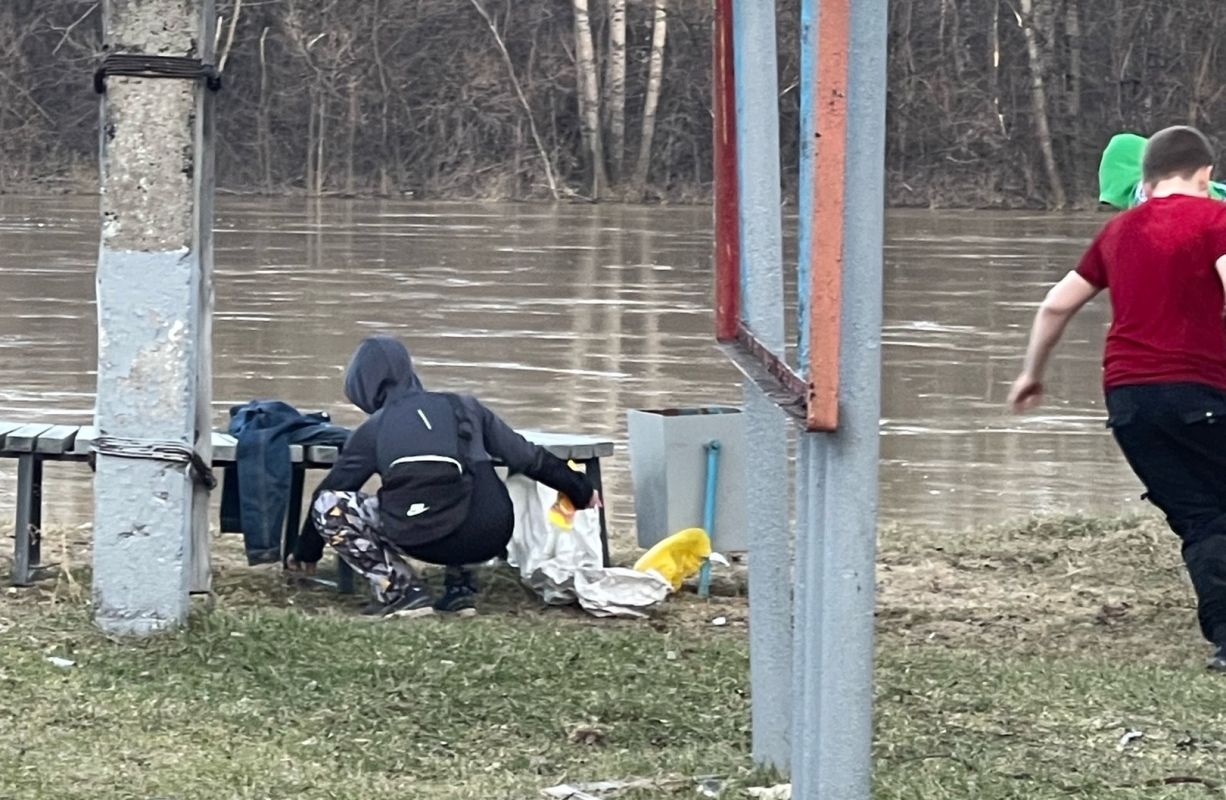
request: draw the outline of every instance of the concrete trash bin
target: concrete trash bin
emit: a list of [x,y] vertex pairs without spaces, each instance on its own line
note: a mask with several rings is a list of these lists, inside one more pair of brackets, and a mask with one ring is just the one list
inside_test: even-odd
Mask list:
[[744,552],[747,548],[747,515],[744,503],[744,419],[740,408],[713,406],[708,407],[631,410],[627,414],[630,460],[639,547],[649,548],[668,536],[687,527],[703,527],[708,442],[716,440],[720,443],[713,546],[716,552]]

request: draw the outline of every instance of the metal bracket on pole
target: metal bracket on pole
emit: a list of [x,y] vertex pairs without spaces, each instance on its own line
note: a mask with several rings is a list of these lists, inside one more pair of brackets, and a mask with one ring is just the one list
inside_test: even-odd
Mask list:
[[802,426],[807,424],[808,405],[806,401],[808,387],[805,381],[787,364],[760,341],[746,325],[740,323],[737,327],[735,340],[720,343],[720,348],[745,379],[753,383],[784,412],[792,419]]
[[96,94],[106,94],[106,77],[113,76],[194,80],[202,80],[208,89],[215,92],[222,88],[222,76],[214,65],[195,58],[111,52],[106,55],[94,74],[93,83]]

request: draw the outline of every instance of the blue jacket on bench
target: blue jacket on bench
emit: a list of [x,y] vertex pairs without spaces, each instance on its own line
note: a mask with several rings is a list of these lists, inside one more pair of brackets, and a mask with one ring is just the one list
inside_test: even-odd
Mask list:
[[332,424],[325,413],[303,414],[287,403],[271,400],[260,400],[231,408],[229,432],[237,438],[236,465],[225,470],[221,511],[221,532],[243,532],[248,564],[274,563],[281,559],[281,538],[291,490],[292,468],[290,454],[290,445],[342,445],[349,434],[349,429]]

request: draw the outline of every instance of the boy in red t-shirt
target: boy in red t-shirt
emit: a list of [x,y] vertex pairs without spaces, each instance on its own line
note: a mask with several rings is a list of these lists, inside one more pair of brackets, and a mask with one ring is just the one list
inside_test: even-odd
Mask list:
[[1183,541],[1183,556],[1197,596],[1200,629],[1217,650],[1208,663],[1211,670],[1226,671],[1226,321],[1226,205],[1208,198],[1214,152],[1205,136],[1191,127],[1174,127],[1157,133],[1147,145],[1142,170],[1149,201],[1108,221],[1074,270],[1051,289],[1036,315],[1022,372],[1010,390],[1009,403],[1019,413],[1039,405],[1043,392],[1042,378],[1051,353],[1072,316],[1103,289],[1108,289],[1114,313],[1104,354],[1104,382],[1108,423],[1127,461],[1146,488],[1147,498],[1166,515],[1169,526]]

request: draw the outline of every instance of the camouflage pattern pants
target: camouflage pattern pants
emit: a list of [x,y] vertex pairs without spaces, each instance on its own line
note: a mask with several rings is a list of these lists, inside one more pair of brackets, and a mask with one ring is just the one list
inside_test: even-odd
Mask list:
[[368,579],[376,598],[382,602],[389,603],[399,599],[403,592],[417,580],[403,553],[381,536],[381,522],[377,497],[360,492],[339,492],[323,491],[317,498],[312,508],[313,519],[320,534],[355,571]]

